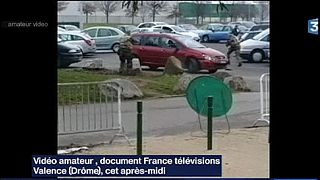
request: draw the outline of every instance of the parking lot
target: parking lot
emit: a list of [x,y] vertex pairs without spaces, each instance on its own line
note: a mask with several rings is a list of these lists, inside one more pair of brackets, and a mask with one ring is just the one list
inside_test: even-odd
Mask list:
[[[236,61],[232,53],[231,58],[231,71],[227,71],[229,73],[232,75],[241,76],[245,79],[248,84],[250,89],[255,92],[259,91],[259,77],[264,73],[270,72],[269,71],[269,64],[268,62],[258,63],[248,63],[246,59],[242,61],[244,62],[242,67],[237,67]],[[119,68],[120,62],[117,54],[113,52],[111,51],[113,50],[108,50],[104,51],[98,51],[94,54],[85,56],[84,57],[80,63],[76,63],[71,65],[71,67],[82,67],[85,63],[87,61],[95,60],[99,59],[102,60],[102,64],[104,68],[116,70]],[[227,49],[224,43],[204,43],[202,44],[206,46],[217,50],[220,51],[225,54],[227,53]],[[142,69],[146,71],[152,71],[146,66],[142,66]],[[157,71],[161,74],[163,68],[159,68]],[[198,73],[208,74],[207,73],[209,72],[205,71],[202,71]],[[225,71],[227,70],[218,70],[221,71]]]

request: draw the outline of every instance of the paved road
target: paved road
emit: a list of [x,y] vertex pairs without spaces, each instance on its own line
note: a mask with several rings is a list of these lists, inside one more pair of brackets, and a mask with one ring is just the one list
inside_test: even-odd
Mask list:
[[[173,135],[181,133],[198,131],[200,130],[198,116],[189,106],[184,96],[183,97],[168,98],[149,100],[144,100],[143,103],[144,108],[143,115],[143,130],[144,136],[154,136]],[[259,93],[237,93],[233,94],[234,98],[234,103],[227,116],[230,122],[231,128],[241,128],[251,126],[254,121],[259,117]],[[109,132],[102,132],[98,133],[92,133],[72,135],[67,135],[59,136],[59,140],[58,142],[59,146],[64,146],[72,144],[84,145],[93,144],[97,144],[109,141],[112,136]],[[124,126],[127,134],[131,139],[135,139],[136,129],[136,101],[123,102],[122,112],[123,111],[122,117]],[[220,118],[215,118],[214,129],[221,129],[226,130],[227,128],[226,117],[218,117]],[[206,120],[205,116],[200,118],[201,126],[205,129],[206,127]],[[120,136],[119,140],[124,140]]]

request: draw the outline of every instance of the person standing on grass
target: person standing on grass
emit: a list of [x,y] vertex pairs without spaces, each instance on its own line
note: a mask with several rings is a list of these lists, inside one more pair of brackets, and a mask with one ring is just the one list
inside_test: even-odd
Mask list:
[[128,36],[124,38],[120,41],[120,44],[118,52],[119,58],[121,62],[120,63],[119,73],[121,74],[126,73],[127,75],[132,73],[132,62],[133,56],[132,52],[133,44],[133,39],[129,36]]

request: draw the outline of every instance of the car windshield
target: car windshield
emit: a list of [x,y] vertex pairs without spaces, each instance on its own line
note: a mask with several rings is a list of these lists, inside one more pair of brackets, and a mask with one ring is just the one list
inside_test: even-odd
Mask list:
[[128,25],[129,26],[124,26],[126,29],[130,31],[136,28],[136,26]]
[[227,27],[225,26],[216,26],[218,27],[214,27],[213,30],[218,31],[222,31],[224,27]]
[[179,37],[175,37],[182,42],[182,45],[183,43],[186,47],[191,48],[205,48],[207,47],[194,40],[190,38],[186,38],[185,36],[177,36]]
[[268,28],[270,26],[266,25],[255,25],[257,26],[253,26],[250,30],[251,31],[255,31],[264,30]]
[[184,24],[186,25],[182,25],[180,26],[186,30],[197,30],[197,29],[194,25],[188,24]]
[[267,34],[269,33],[269,29],[265,30],[253,37],[252,39],[256,40],[260,40],[262,38]]
[[183,29],[178,26],[172,26],[171,28],[175,30],[177,32],[187,32],[187,31]]
[[248,29],[248,28],[244,26],[238,25],[239,30],[242,31],[247,31]]
[[66,28],[69,30],[78,30],[80,29],[74,26],[67,26]]
[[66,31],[66,30],[60,27],[58,27],[58,31]]
[[220,31],[223,27],[223,25],[219,24],[209,24],[208,27],[209,25],[209,29],[216,30],[220,28]]
[[153,28],[152,31],[155,32],[163,32],[163,30],[159,28]]
[[156,25],[166,25],[168,24],[163,22],[160,22],[156,23]]
[[256,24],[252,22],[242,22],[242,24],[248,28],[250,28]]
[[89,35],[85,33],[81,33],[83,36],[89,39],[91,39],[93,38]]

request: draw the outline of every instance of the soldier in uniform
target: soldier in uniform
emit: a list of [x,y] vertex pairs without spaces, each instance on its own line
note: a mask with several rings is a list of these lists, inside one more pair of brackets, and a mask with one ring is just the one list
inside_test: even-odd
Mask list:
[[119,58],[121,62],[120,61],[120,66],[119,73],[122,74],[122,73],[131,74],[132,72],[132,62],[133,54],[132,56],[133,39],[129,36],[127,36],[121,39],[119,48],[118,52]]
[[230,34],[230,38],[227,43],[226,45],[228,48],[227,57],[230,63],[230,54],[233,52],[235,52],[235,56],[238,64],[238,67],[242,66],[242,64],[240,60],[240,42],[236,36],[232,34]]

